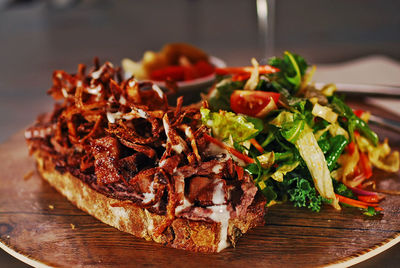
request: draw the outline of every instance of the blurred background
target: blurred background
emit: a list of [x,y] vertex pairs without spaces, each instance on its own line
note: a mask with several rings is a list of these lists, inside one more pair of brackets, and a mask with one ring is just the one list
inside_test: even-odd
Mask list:
[[[102,61],[109,60],[117,64],[125,57],[140,60],[145,50],[158,50],[167,42],[186,42],[196,45],[212,55],[216,55],[231,65],[249,64],[252,56],[264,63],[267,56],[280,55],[285,49],[304,56],[309,62],[316,64],[331,64],[373,55],[382,55],[392,60],[400,60],[400,17],[398,13],[400,9],[400,1],[356,0],[349,1],[345,0],[305,0],[301,1],[289,0],[270,1],[268,22],[263,20],[263,0],[246,1],[234,0],[172,0],[168,1],[156,0],[139,1],[83,0],[49,0],[45,1],[25,0],[0,0],[0,115],[12,113],[14,117],[12,122],[8,116],[0,116],[0,142],[15,132],[16,127],[23,127],[33,120],[39,109],[45,111],[51,100],[44,97],[44,92],[50,87],[52,70],[59,69],[75,72],[78,63],[91,63],[94,56],[98,56]],[[34,107],[28,112],[20,107]],[[19,104],[15,105],[17,99]]]
[[[60,68],[74,73],[78,63],[91,63],[94,56],[98,56],[101,61],[109,60],[118,65],[124,56],[138,61],[146,50],[158,50],[167,42],[185,42],[193,44],[222,59],[229,65],[249,65],[251,57],[255,57],[264,64],[270,55],[280,55],[285,49],[304,56],[309,62],[330,70],[336,66],[375,59],[380,65],[372,65],[367,75],[361,71],[349,82],[358,82],[368,75],[367,82],[374,82],[374,68],[381,73],[378,83],[396,84],[400,78],[400,1],[392,0],[383,1],[373,0],[282,0],[276,1],[256,0],[251,1],[235,0],[149,0],[145,1],[77,0],[0,0],[0,143],[32,122],[38,113],[49,110],[53,101],[44,93],[50,87],[52,71]],[[374,258],[373,262],[361,264],[365,267],[369,265],[390,266],[399,261],[398,254],[400,247],[394,247],[386,256]],[[21,267],[21,263],[1,251],[0,267]],[[332,78],[321,73],[320,78],[326,80]],[[392,73],[391,78],[386,78],[384,73]]]

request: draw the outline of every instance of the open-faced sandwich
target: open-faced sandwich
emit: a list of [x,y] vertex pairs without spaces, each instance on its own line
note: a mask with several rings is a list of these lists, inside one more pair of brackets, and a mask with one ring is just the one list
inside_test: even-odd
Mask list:
[[261,66],[253,59],[253,66],[215,69],[220,80],[200,104],[182,106],[182,98],[178,98],[176,107],[169,106],[164,92],[156,85],[149,82],[139,82],[134,77],[124,81],[119,71],[108,62],[100,66],[98,60],[87,73],[84,65],[79,65],[77,74],[71,75],[63,71],[54,71],[53,85],[49,92],[59,102],[55,106],[53,112],[39,117],[37,121],[25,134],[31,153],[35,156],[39,172],[48,182],[77,206],[104,222],[128,233],[177,248],[195,251],[216,252],[236,242],[239,236],[255,226],[263,225],[267,206],[287,200],[299,207],[306,207],[318,212],[325,202],[340,210],[340,203],[359,208],[368,215],[374,215],[382,210],[378,203],[384,196],[365,188],[373,186],[372,166],[391,172],[397,172],[399,168],[399,154],[390,150],[387,141],[380,143],[378,137],[367,125],[368,113],[352,110],[335,93],[335,85],[328,85],[318,90],[310,82],[314,68],[306,74],[308,64],[299,56],[286,52],[283,58],[272,58],[269,65]]
[[178,99],[176,108],[169,106],[164,92],[157,86],[148,82],[139,82],[132,78],[124,81],[111,63],[107,62],[101,66],[96,61],[95,66],[86,74],[84,65],[79,65],[77,74],[71,75],[63,71],[54,71],[53,85],[49,92],[55,99],[62,101],[55,105],[53,112],[39,117],[35,124],[25,132],[31,153],[35,156],[40,175],[78,207],[106,223],[128,233],[174,247],[193,251],[216,252],[236,242],[240,235],[247,232],[250,228],[264,224],[265,199],[258,191],[250,176],[232,158],[230,154],[208,142],[210,131],[207,126],[202,126],[200,108],[194,106],[182,107],[182,98]]

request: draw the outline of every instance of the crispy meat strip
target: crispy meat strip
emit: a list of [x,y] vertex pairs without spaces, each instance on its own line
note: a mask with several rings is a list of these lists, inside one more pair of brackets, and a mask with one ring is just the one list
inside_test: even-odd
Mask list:
[[172,149],[173,150],[178,154],[189,151],[186,143],[177,133],[172,127],[167,113],[166,112],[163,118],[163,124],[166,136],[167,136],[167,144],[169,143]]
[[137,144],[124,139],[119,139],[120,142],[125,146],[135,150],[135,151],[140,152],[144,154],[149,158],[153,159],[157,157],[157,155],[154,149],[150,147],[151,146]]
[[95,160],[94,164],[95,168],[95,173],[97,177],[97,183],[101,185],[106,184],[117,182],[124,179],[118,172],[116,165],[116,161],[118,160],[119,156],[119,148],[118,143],[116,139],[111,137],[105,137],[93,141],[92,152]]

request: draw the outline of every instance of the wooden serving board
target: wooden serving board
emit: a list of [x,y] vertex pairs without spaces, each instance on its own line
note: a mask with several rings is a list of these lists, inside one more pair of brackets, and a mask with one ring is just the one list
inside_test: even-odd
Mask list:
[[[184,267],[192,266],[217,267],[225,266],[240,267],[278,266],[283,267],[300,267],[342,264],[350,265],[374,255],[400,241],[400,196],[388,196],[382,203],[384,214],[373,217],[364,216],[359,210],[350,208],[337,211],[327,206],[321,213],[314,213],[306,209],[293,208],[291,204],[276,205],[270,208],[266,220],[265,226],[254,229],[240,239],[236,248],[229,248],[218,254],[210,254],[194,253],[168,248],[162,245],[136,238],[104,224],[76,208],[39,177],[35,170],[33,160],[29,155],[21,132],[0,147],[0,246],[11,254],[32,265],[39,266],[86,267],[119,267],[145,265]],[[380,185],[400,190],[400,174],[375,173],[379,178]],[[28,178],[23,177],[30,172],[34,174]],[[399,138],[393,142],[399,144]]]

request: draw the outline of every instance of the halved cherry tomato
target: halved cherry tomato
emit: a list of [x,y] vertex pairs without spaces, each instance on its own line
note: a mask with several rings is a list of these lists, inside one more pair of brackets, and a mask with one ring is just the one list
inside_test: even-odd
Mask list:
[[271,111],[277,109],[277,105],[275,104],[279,101],[280,94],[273,92],[257,91],[235,90],[232,94],[230,98],[231,108],[234,112],[243,114],[255,117],[264,117]]
[[355,109],[357,110],[353,110],[353,112],[357,117],[361,118],[361,117],[364,112],[364,111],[360,109]]

